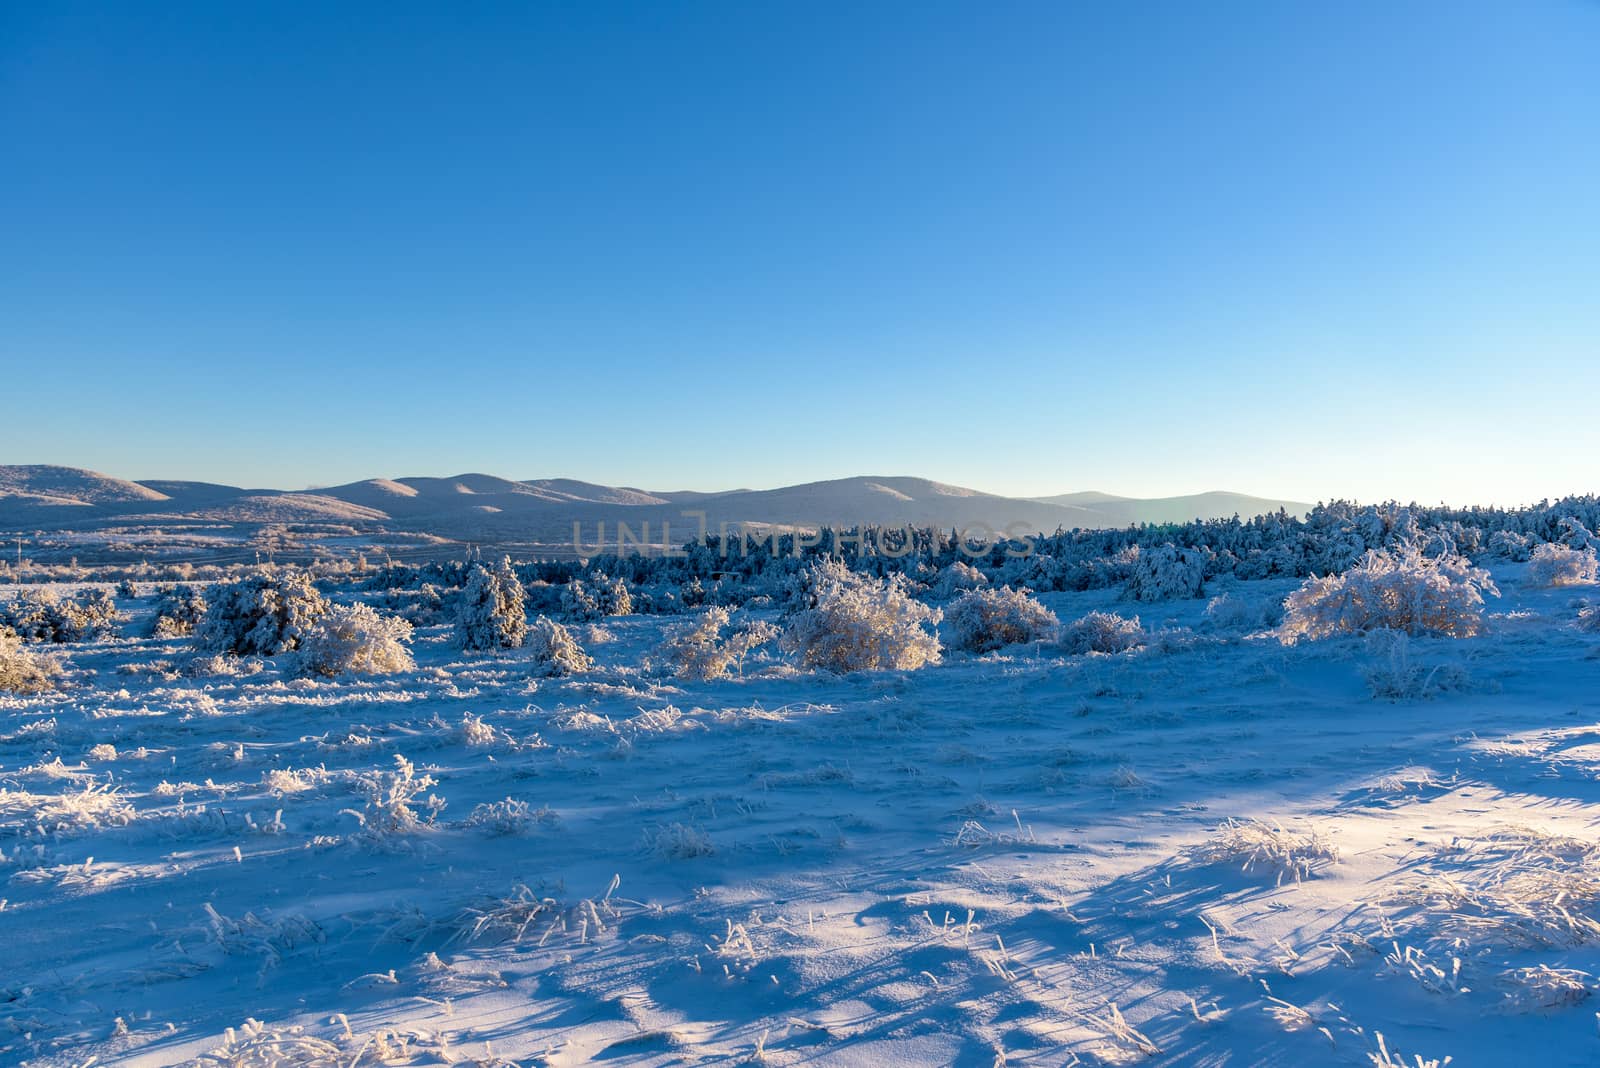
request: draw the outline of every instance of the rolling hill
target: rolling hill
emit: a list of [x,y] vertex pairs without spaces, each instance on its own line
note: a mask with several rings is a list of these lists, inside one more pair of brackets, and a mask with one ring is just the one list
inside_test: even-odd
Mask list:
[[760,490],[658,492],[557,478],[518,481],[476,472],[447,477],[379,478],[297,492],[175,480],[130,481],[91,471],[59,466],[0,466],[0,527],[83,530],[135,523],[154,526],[199,520],[247,525],[281,524],[342,525],[369,532],[420,532],[460,541],[570,544],[575,526],[591,542],[604,522],[613,539],[618,522],[654,541],[670,526],[670,539],[678,543],[697,533],[702,515],[709,530],[742,525],[797,527],[867,524],[984,528],[1021,534],[1065,528],[1113,528],[1136,524],[1307,510],[1306,504],[1222,491],[1148,500],[1089,491],[1042,498],[1013,498],[917,477],[862,476]]

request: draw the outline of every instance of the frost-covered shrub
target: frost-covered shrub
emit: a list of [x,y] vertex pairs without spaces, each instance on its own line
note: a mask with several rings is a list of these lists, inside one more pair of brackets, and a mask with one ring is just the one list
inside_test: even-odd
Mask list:
[[1561,544],[1547,543],[1538,546],[1532,551],[1527,570],[1528,583],[1540,587],[1561,587],[1579,585],[1594,585],[1600,582],[1600,562],[1593,547],[1573,548]]
[[8,603],[0,603],[0,626],[9,627],[21,641],[62,644],[81,642],[113,634],[118,613],[115,598],[105,590],[85,591],[74,597],[62,598],[54,590],[47,588],[30,592]]
[[314,586],[308,573],[288,572],[278,575],[257,575],[232,583],[211,585],[205,592],[206,612],[194,633],[196,645],[202,649],[238,655],[270,656],[296,649],[311,627],[329,611],[329,602]]
[[60,665],[55,659],[39,656],[25,649],[17,635],[9,629],[0,628],[0,691],[22,694],[35,694],[53,689],[55,676],[60,673]]
[[128,600],[137,599],[139,595],[137,587],[130,579],[123,579],[115,586],[115,595],[120,599]]
[[1317,829],[1302,832],[1286,829],[1279,824],[1255,820],[1229,820],[1219,827],[1210,839],[1193,850],[1189,856],[1195,863],[1238,865],[1245,873],[1258,872],[1274,878],[1281,884],[1286,878],[1298,883],[1313,876],[1324,865],[1339,860],[1338,849]]
[[1482,629],[1483,593],[1499,594],[1487,571],[1456,554],[1427,557],[1414,542],[1380,551],[1369,551],[1355,567],[1337,576],[1311,577],[1285,600],[1285,619],[1279,630],[1280,639],[1287,644],[1302,638],[1317,639],[1381,629],[1401,631],[1414,636],[1428,634],[1460,638],[1475,635]]
[[465,821],[465,825],[492,836],[512,836],[524,834],[538,826],[555,822],[556,814],[547,808],[533,809],[529,803],[518,799],[508,797],[504,800],[476,805]]
[[398,616],[416,627],[424,627],[454,622],[456,615],[453,604],[447,606],[444,594],[439,587],[425,582],[417,590],[400,590],[392,589],[385,592],[378,606],[387,614]]
[[158,638],[173,638],[191,635],[203,619],[207,610],[207,602],[202,594],[187,584],[163,588],[155,607],[155,613],[150,628],[150,636]]
[[1140,551],[1131,562],[1124,595],[1135,601],[1151,602],[1203,596],[1207,555],[1196,549],[1181,549],[1169,543],[1152,549]]
[[999,570],[998,581],[1015,586],[1024,586],[1037,592],[1057,591],[1066,588],[1066,579],[1062,562],[1048,554],[1034,552],[1027,555],[1007,558]]
[[942,613],[912,599],[907,578],[899,573],[880,579],[850,571],[842,563],[826,560],[814,565],[805,584],[806,595],[813,605],[791,614],[783,639],[784,647],[798,656],[802,667],[821,668],[842,673],[864,670],[910,670],[939,662],[941,651],[938,636],[929,629],[939,623]]
[[981,654],[1005,646],[1054,639],[1060,623],[1054,613],[1024,591],[1003,587],[999,589],[973,589],[961,595],[947,608],[944,619],[953,647]]
[[616,633],[604,625],[595,623],[590,623],[583,626],[580,630],[580,641],[587,646],[598,645],[616,641]]
[[562,614],[571,620],[581,622],[595,620],[603,616],[598,600],[582,579],[574,578],[562,588],[559,601]]
[[574,577],[563,589],[560,598],[561,612],[573,621],[584,622],[611,616],[628,615],[634,613],[634,599],[626,581],[620,578],[612,580],[603,574],[597,573],[591,576],[592,585]]
[[258,659],[230,655],[213,654],[194,657],[182,665],[181,672],[185,676],[199,678],[213,678],[246,676],[255,674],[263,670],[264,663]]
[[1210,599],[1204,613],[1205,620],[1214,627],[1223,630],[1246,630],[1260,625],[1263,613],[1260,606],[1228,593],[1224,593]]
[[606,617],[631,615],[634,611],[634,601],[627,582],[623,579],[607,580],[603,575],[595,575],[597,586],[596,599],[601,614]]
[[1145,634],[1138,617],[1126,618],[1116,614],[1093,611],[1063,627],[1059,644],[1064,652],[1074,655],[1093,653],[1115,654],[1139,647],[1145,642]]
[[[422,794],[437,783],[428,775],[417,776],[412,762],[395,753],[395,770],[391,772],[372,771],[356,775],[350,785],[366,799],[362,810],[346,809],[342,813],[355,816],[360,823],[362,838],[375,845],[392,845],[395,837],[431,827],[445,807],[444,800],[432,794],[422,799]],[[420,815],[414,807],[420,800],[427,815]]]
[[697,828],[680,823],[673,823],[665,826],[647,828],[642,834],[641,847],[648,854],[662,860],[685,860],[713,856],[716,851],[711,839],[702,831]]
[[328,676],[347,674],[379,675],[414,670],[416,665],[406,646],[412,635],[412,624],[398,618],[381,615],[367,604],[337,605],[315,623],[302,639],[298,652],[298,666],[301,673]]
[[989,585],[989,580],[981,571],[966,562],[958,560],[950,564],[939,572],[931,587],[931,597],[940,600],[949,600],[967,591],[974,590]]
[[754,649],[779,637],[778,627],[763,621],[749,621],[723,638],[722,630],[730,625],[731,611],[724,606],[713,606],[705,610],[694,622],[676,629],[667,636],[660,650],[662,656],[679,677],[697,680],[724,678],[731,667],[737,666],[742,674],[743,659]]
[[524,601],[524,591],[507,558],[493,571],[480,565],[474,566],[460,595],[456,625],[459,642],[463,649],[478,651],[516,648],[524,643],[528,630]]
[[540,673],[552,676],[561,676],[588,671],[593,665],[593,659],[587,655],[569,629],[559,622],[540,615],[527,630],[525,643],[532,661]]
[[1392,700],[1414,700],[1432,697],[1442,692],[1465,689],[1469,681],[1464,670],[1456,665],[1442,664],[1427,667],[1412,657],[1410,637],[1402,631],[1378,630],[1368,636],[1366,647],[1371,660],[1362,670],[1373,697]]

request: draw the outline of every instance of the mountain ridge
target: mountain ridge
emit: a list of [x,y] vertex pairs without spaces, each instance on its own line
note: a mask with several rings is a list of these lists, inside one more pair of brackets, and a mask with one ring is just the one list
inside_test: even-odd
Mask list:
[[560,478],[514,480],[478,472],[445,477],[376,478],[300,491],[235,487],[217,483],[165,479],[127,480],[85,469],[48,465],[0,465],[0,524],[78,527],[121,521],[164,522],[186,517],[249,524],[286,523],[340,523],[377,529],[418,530],[471,541],[508,536],[569,537],[572,530],[625,522],[632,528],[671,529],[673,538],[695,534],[702,515],[708,529],[739,526],[900,525],[975,526],[1021,534],[1078,528],[1120,528],[1136,523],[1181,522],[1288,511],[1303,514],[1309,503],[1220,491],[1145,500],[1092,491],[1033,498],[1011,497],[915,476],[863,475],[763,489],[653,491]]

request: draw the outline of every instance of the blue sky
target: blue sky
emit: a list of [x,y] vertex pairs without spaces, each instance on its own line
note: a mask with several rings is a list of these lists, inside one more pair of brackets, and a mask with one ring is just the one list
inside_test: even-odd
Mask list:
[[955,4],[7,5],[0,9],[0,462],[57,462],[138,478],[181,477],[290,488],[375,476],[485,471],[517,478],[564,476],[658,488],[766,486],[855,474],[916,474],[1018,495],[1087,489],[1151,496],[1224,488],[1288,497],[1503,501],[1599,489],[1600,290],[1600,6],[1592,3]]

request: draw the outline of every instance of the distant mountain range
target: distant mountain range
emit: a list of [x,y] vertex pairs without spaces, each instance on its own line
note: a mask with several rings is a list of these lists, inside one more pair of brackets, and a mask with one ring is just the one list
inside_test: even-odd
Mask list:
[[512,480],[480,473],[444,478],[375,479],[298,492],[160,479],[130,481],[82,469],[40,465],[0,466],[0,528],[74,531],[192,521],[245,525],[287,524],[344,525],[363,532],[416,531],[456,541],[571,543],[574,524],[591,544],[602,521],[612,532],[619,521],[657,541],[667,523],[675,543],[698,534],[701,512],[709,529],[740,525],[803,527],[873,523],[965,527],[984,523],[996,530],[1050,532],[1060,528],[1121,528],[1129,525],[1309,510],[1307,503],[1220,492],[1145,500],[1089,491],[1042,498],[1013,498],[911,477],[862,476],[765,490],[655,491],[561,479]]

